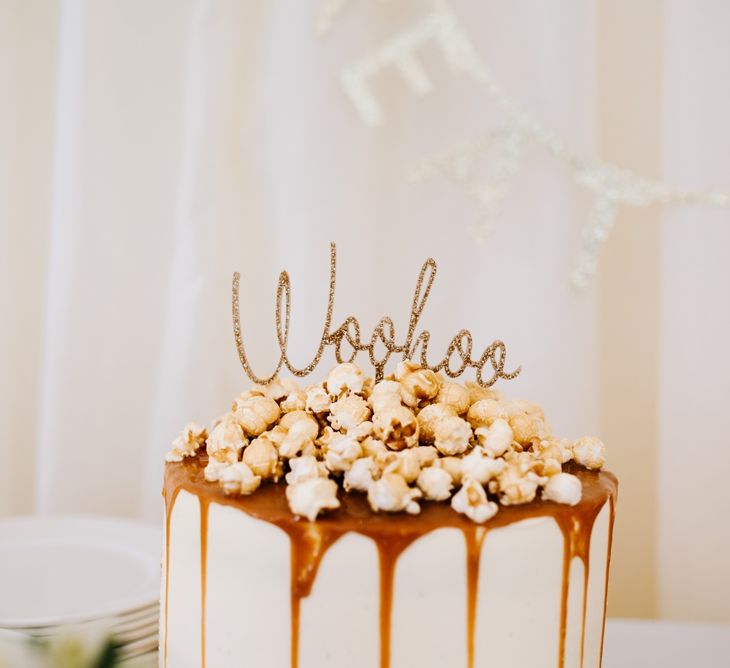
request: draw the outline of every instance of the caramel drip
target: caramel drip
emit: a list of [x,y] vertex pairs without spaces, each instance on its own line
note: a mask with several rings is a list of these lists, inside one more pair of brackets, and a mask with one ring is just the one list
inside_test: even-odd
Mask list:
[[181,487],[171,488],[165,484],[163,491],[163,497],[165,501],[166,514],[165,529],[165,592],[164,611],[165,615],[164,624],[164,645],[163,650],[164,666],[167,666],[168,647],[169,593],[169,576],[170,554],[170,535],[172,511]]
[[[307,522],[292,515],[287,505],[283,484],[264,484],[255,494],[248,496],[227,496],[216,484],[205,481],[203,473],[208,457],[201,455],[178,463],[169,463],[166,469],[164,494],[167,504],[167,573],[169,573],[169,545],[170,519],[175,498],[182,488],[201,499],[201,554],[202,636],[203,660],[205,649],[205,584],[207,565],[207,508],[211,502],[235,507],[253,517],[278,526],[288,535],[291,547],[291,667],[298,668],[301,599],[310,594],[321,562],[328,549],[344,534],[354,532],[372,539],[377,546],[380,566],[380,632],[381,636],[380,667],[389,668],[390,660],[393,587],[398,558],[411,543],[435,529],[454,528],[461,530],[465,538],[467,565],[467,655],[469,668],[474,666],[480,558],[484,539],[488,530],[535,517],[552,517],[562,532],[564,544],[559,653],[559,667],[564,665],[570,565],[576,556],[583,561],[585,582],[583,606],[582,655],[585,630],[590,541],[595,520],[606,501],[610,501],[610,529],[612,533],[617,483],[615,477],[607,472],[592,472],[570,464],[564,468],[580,478],[583,486],[583,500],[575,507],[537,500],[525,505],[501,507],[500,512],[483,528],[456,513],[446,503],[424,502],[420,515],[406,517],[371,511],[364,495],[351,493],[342,495],[340,508],[313,522]],[[167,654],[167,583],[166,579],[165,624],[165,665]]]
[[386,541],[378,538],[378,534],[364,533],[374,540],[378,548],[380,572],[380,668],[389,668],[391,655],[391,642],[392,610],[394,577],[398,559],[403,552],[417,537],[412,535],[392,536]]
[[288,534],[291,547],[291,585],[290,589],[291,611],[291,668],[297,668],[299,656],[299,635],[301,599],[310,595],[322,559],[328,549],[342,536],[341,532],[330,530],[324,530],[316,523],[302,522],[294,525],[290,523],[274,522]]
[[203,497],[199,497],[200,511],[200,565],[201,573],[200,577],[201,591],[201,668],[205,668],[206,662],[206,611],[207,589],[207,562],[208,530],[209,500]]
[[570,583],[570,570],[573,559],[578,558],[583,562],[584,570],[584,581],[581,637],[581,667],[583,662],[583,655],[587,606],[587,593],[589,574],[591,537],[595,521],[605,502],[603,503],[581,503],[578,507],[562,506],[563,511],[555,513],[554,517],[561,530],[564,539],[560,621],[559,659],[558,666],[563,668],[565,659],[565,645],[567,629],[567,605]]
[[605,583],[603,618],[600,652],[600,664],[602,667],[603,652],[605,633],[605,626],[607,609],[609,577],[612,548],[614,523],[615,517],[615,506],[617,499],[617,494],[615,489],[614,494],[609,497],[610,510],[609,521],[608,546]]

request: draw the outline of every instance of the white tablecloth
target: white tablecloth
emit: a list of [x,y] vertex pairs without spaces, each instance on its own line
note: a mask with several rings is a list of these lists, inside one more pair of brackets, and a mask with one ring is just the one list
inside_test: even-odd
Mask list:
[[730,626],[718,625],[638,620],[608,619],[605,640],[603,668],[654,668],[730,668]]

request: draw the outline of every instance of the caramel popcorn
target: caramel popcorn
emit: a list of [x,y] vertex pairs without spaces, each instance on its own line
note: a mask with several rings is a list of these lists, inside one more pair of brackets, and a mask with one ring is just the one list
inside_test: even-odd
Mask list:
[[551,476],[545,485],[542,495],[544,499],[573,506],[580,502],[582,494],[582,486],[580,480],[574,475],[561,472]]
[[365,383],[366,378],[361,369],[352,363],[342,363],[335,367],[329,374],[326,381],[326,387],[329,394],[333,397],[338,397],[347,392],[358,394],[362,393]]
[[513,440],[513,432],[508,422],[501,418],[496,418],[489,427],[479,427],[475,430],[475,434],[480,445],[486,454],[493,457],[498,457],[503,455],[509,448]]
[[322,477],[315,477],[287,486],[286,491],[287,500],[292,513],[306,518],[310,521],[314,521],[321,512],[325,510],[339,508],[340,503],[337,497],[337,483],[330,479]]
[[494,399],[486,398],[478,401],[470,406],[467,415],[467,419],[473,428],[484,427],[489,427],[497,418],[507,418],[507,412],[502,404]]
[[320,386],[311,386],[305,390],[306,399],[305,404],[306,410],[316,415],[322,414],[329,411],[330,403],[330,398],[326,390]]
[[208,435],[207,429],[200,427],[194,423],[190,423],[184,428],[182,433],[172,443],[171,450],[166,454],[166,462],[180,462],[185,458],[196,454],[199,449],[204,445]]
[[402,402],[411,407],[416,407],[423,401],[435,398],[439,392],[439,383],[436,374],[432,371],[427,369],[423,369],[420,365],[407,361],[399,364],[396,376],[400,382],[401,388],[400,387]]
[[253,473],[247,464],[243,462],[236,462],[225,467],[220,474],[219,478],[219,483],[221,487],[226,494],[234,494],[247,495],[253,493],[260,485],[261,481],[261,477]]
[[436,398],[437,403],[451,407],[457,415],[461,415],[467,412],[470,405],[470,394],[468,389],[461,385],[455,382],[445,381],[441,386],[438,394]]
[[392,473],[385,473],[381,478],[370,485],[368,491],[368,498],[371,508],[375,511],[398,512],[404,510],[411,514],[417,514],[421,511],[417,501],[422,495],[419,489],[409,487],[402,476]]
[[215,427],[206,440],[206,448],[208,455],[212,456],[221,450],[235,452],[237,457],[243,447],[248,444],[248,440],[244,436],[243,430],[233,416],[230,414]]
[[362,454],[362,447],[358,441],[347,435],[335,433],[327,445],[327,451],[325,457],[325,463],[328,469],[333,472],[342,472],[347,471]]
[[259,436],[278,420],[280,416],[280,409],[276,401],[266,396],[253,396],[239,402],[235,412],[235,419],[242,428],[246,437],[252,437]]
[[372,457],[364,457],[355,461],[350,468],[344,475],[343,484],[345,490],[350,491],[354,490],[363,492],[367,492],[373,481],[374,477],[379,471]]
[[328,419],[334,429],[352,430],[370,418],[370,409],[366,400],[357,395],[350,395],[341,398],[331,404]]
[[419,434],[418,423],[413,412],[403,406],[388,408],[375,414],[373,418],[373,431],[375,436],[381,440],[392,450],[400,450],[418,445]]
[[304,455],[300,457],[294,458],[289,461],[290,471],[286,476],[286,480],[287,484],[292,485],[306,481],[315,478],[324,477],[328,477],[328,473],[324,463],[320,462],[314,456]]
[[605,447],[601,440],[595,437],[587,436],[576,441],[573,446],[573,456],[576,462],[589,469],[601,469],[605,463]]
[[387,408],[397,407],[401,405],[401,386],[397,381],[387,380],[382,380],[374,385],[370,396],[368,400],[373,412],[378,412]]
[[491,458],[478,449],[475,449],[461,460],[461,469],[462,479],[467,480],[473,480],[482,485],[487,484],[490,480],[502,472],[505,466],[504,460]]
[[421,470],[421,464],[419,455],[416,451],[420,448],[413,448],[398,452],[393,454],[392,460],[385,465],[385,473],[395,473],[402,476],[407,484],[411,484],[415,482]]
[[467,480],[451,501],[451,506],[456,512],[464,514],[470,519],[478,524],[482,524],[495,515],[498,511],[498,507],[496,503],[489,501],[486,493],[484,489],[480,484],[473,480]]
[[443,454],[447,456],[451,456],[461,454],[468,448],[472,433],[469,423],[457,416],[442,418],[436,423],[434,431],[435,438],[434,443],[435,447]]
[[417,417],[419,428],[419,437],[422,442],[427,443],[433,443],[435,438],[435,426],[441,420],[458,414],[452,406],[441,403],[435,403],[426,406],[420,410]]
[[257,385],[235,398],[230,412],[213,422],[210,433],[195,424],[187,425],[165,456],[171,467],[197,455],[205,444],[207,460],[203,474],[207,481],[219,485],[226,494],[251,494],[265,481],[285,480],[287,501],[292,513],[312,521],[325,511],[339,508],[338,486],[348,493],[365,493],[373,511],[419,513],[419,500],[450,502],[453,509],[477,523],[484,523],[498,511],[498,505],[528,504],[539,497],[546,501],[570,505],[581,503],[581,478],[562,469],[571,459],[586,469],[600,469],[605,463],[605,445],[597,438],[585,437],[573,442],[552,435],[541,406],[525,400],[505,400],[497,391],[467,382],[465,386],[409,361],[399,363],[396,375],[375,383],[353,363],[338,364],[323,383],[302,389],[296,382],[276,378],[267,386]]
[[424,498],[435,501],[443,501],[450,498],[453,486],[452,477],[447,471],[439,467],[431,466],[422,470],[418,476],[417,481],[418,488],[423,492]]
[[535,499],[537,491],[539,485],[546,481],[532,471],[525,471],[523,467],[518,464],[510,462],[498,476],[497,478],[500,502],[504,505],[517,505],[531,502]]

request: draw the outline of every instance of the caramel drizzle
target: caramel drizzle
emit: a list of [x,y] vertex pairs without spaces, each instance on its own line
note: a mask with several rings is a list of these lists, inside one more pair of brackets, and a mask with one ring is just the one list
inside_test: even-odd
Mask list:
[[206,662],[206,613],[207,591],[207,558],[208,534],[209,500],[201,496],[199,497],[200,511],[200,563],[201,573],[200,577],[201,591],[201,668],[205,668]]
[[[360,322],[353,316],[348,316],[338,328],[331,332],[336,286],[336,244],[330,243],[330,273],[327,309],[321,337],[316,353],[308,365],[299,369],[293,365],[287,355],[291,307],[291,285],[288,273],[284,270],[279,275],[276,297],[276,332],[280,355],[276,368],[269,376],[260,377],[255,374],[246,355],[241,329],[239,302],[240,273],[234,273],[232,283],[232,312],[235,343],[241,365],[248,376],[254,383],[269,384],[284,366],[295,376],[302,377],[311,373],[320,361],[327,346],[333,346],[337,363],[352,362],[359,352],[366,352],[375,371],[376,380],[382,379],[385,367],[392,354],[402,354],[403,359],[415,359],[420,346],[420,365],[435,372],[442,371],[451,378],[459,377],[467,368],[475,368],[477,382],[483,387],[489,387],[499,379],[513,379],[521,372],[521,366],[512,372],[505,372],[506,346],[501,340],[494,340],[477,359],[472,358],[473,336],[468,330],[462,329],[452,338],[444,358],[434,365],[428,362],[429,331],[424,330],[416,336],[416,329],[436,276],[436,262],[430,257],[422,264],[414,293],[407,334],[403,343],[397,344],[394,321],[388,316],[382,317],[373,330],[368,342],[362,341]],[[483,379],[483,370],[489,362],[493,371],[488,379]],[[351,348],[349,356],[342,355],[343,341]],[[460,359],[459,365],[453,370],[450,363],[455,356]],[[383,347],[386,351],[380,358],[377,351]]]
[[169,609],[169,577],[170,555],[170,533],[172,513],[173,508],[178,495],[182,488],[178,487],[170,490],[166,484],[163,490],[163,497],[165,501],[166,514],[165,525],[165,590],[164,613],[164,640],[163,653],[164,665],[167,666],[168,650],[168,631]]
[[[581,666],[583,661],[591,535],[595,521],[606,500],[610,503],[609,535],[603,618],[605,628],[605,609],[615,508],[616,480],[611,474],[572,470],[578,477],[601,480],[603,493],[579,508],[543,502],[505,508],[491,520],[488,527],[481,527],[458,515],[442,504],[430,504],[424,508],[424,515],[431,513],[438,519],[433,523],[415,527],[421,516],[411,517],[405,526],[412,529],[404,533],[396,530],[397,518],[368,513],[365,500],[349,494],[343,500],[343,508],[328,518],[312,523],[296,520],[287,510],[281,485],[264,486],[252,497],[229,497],[214,485],[205,482],[202,473],[207,458],[199,456],[181,464],[168,465],[164,493],[167,511],[166,527],[165,641],[164,655],[167,666],[167,645],[170,521],[176,497],[182,488],[199,497],[201,505],[201,640],[203,667],[205,663],[205,598],[207,571],[208,506],[211,501],[236,507],[252,516],[269,522],[283,529],[289,537],[291,546],[291,668],[298,668],[300,611],[302,599],[310,594],[321,562],[328,549],[346,533],[351,531],[371,538],[377,545],[380,567],[380,668],[389,668],[390,662],[393,585],[398,558],[410,544],[430,531],[442,527],[459,527],[465,536],[467,567],[467,666],[473,668],[475,657],[475,627],[477,615],[479,573],[482,548],[488,530],[532,517],[552,516],[563,534],[564,543],[558,666],[564,667],[568,594],[570,583],[570,565],[576,556],[584,565],[583,619],[581,641]],[[338,513],[346,513],[344,520],[336,517]]]

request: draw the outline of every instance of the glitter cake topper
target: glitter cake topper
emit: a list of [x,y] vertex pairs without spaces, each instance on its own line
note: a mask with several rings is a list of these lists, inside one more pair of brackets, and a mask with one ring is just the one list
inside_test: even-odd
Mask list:
[[[416,328],[436,275],[436,262],[430,257],[422,265],[414,293],[407,335],[402,345],[396,342],[395,325],[390,317],[384,316],[374,328],[368,342],[362,342],[360,323],[354,316],[347,317],[336,330],[330,331],[334,307],[336,274],[336,244],[330,243],[330,275],[327,311],[319,346],[311,362],[301,369],[294,366],[287,356],[291,300],[291,288],[289,274],[283,270],[279,276],[276,300],[276,327],[278,344],[281,354],[275,370],[267,377],[259,377],[253,371],[247,358],[242,338],[239,309],[239,295],[240,273],[234,273],[232,284],[232,310],[235,342],[241,364],[248,377],[255,383],[269,384],[284,366],[295,376],[302,377],[312,372],[320,361],[326,346],[334,346],[337,363],[352,362],[359,352],[366,352],[375,371],[376,381],[383,378],[385,366],[393,354],[402,354],[402,359],[415,360],[420,346],[419,362],[421,366],[436,372],[442,371],[450,378],[458,377],[468,368],[475,368],[477,384],[487,388],[500,379],[513,379],[521,372],[521,366],[512,372],[505,372],[506,345],[500,340],[493,341],[476,360],[472,358],[473,337],[468,330],[462,329],[452,338],[444,358],[435,365],[428,363],[429,331],[423,330],[414,338]],[[493,374],[484,380],[483,371],[488,362]],[[349,357],[343,357],[343,340],[351,348]],[[455,356],[459,361],[458,367],[451,369],[451,361]],[[384,350],[383,356],[377,357],[380,347]],[[282,322],[282,300],[284,300],[284,317]]]

